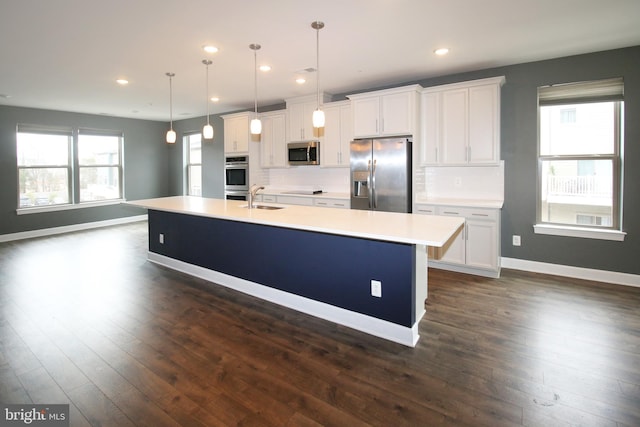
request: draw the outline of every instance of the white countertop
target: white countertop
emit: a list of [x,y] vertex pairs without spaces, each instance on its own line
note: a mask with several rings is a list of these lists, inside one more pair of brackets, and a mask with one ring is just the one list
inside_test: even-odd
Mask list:
[[[282,205],[284,209],[274,210],[250,209],[240,207],[248,202],[187,196],[170,197],[130,201],[125,204],[156,210],[193,215],[272,226],[311,231],[402,243],[442,247],[449,239],[464,223],[464,219],[457,217],[380,212],[291,205]],[[257,204],[274,205],[266,203]]]

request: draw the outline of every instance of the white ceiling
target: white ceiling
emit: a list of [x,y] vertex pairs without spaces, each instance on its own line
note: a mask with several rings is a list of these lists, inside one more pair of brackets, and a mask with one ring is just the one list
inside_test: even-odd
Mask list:
[[[214,60],[210,70],[210,94],[220,96],[221,102],[209,105],[212,114],[253,108],[253,53],[247,45],[259,42],[258,62],[272,65],[272,72],[258,74],[259,106],[278,104],[288,97],[315,93],[315,73],[309,74],[306,86],[294,83],[297,72],[316,65],[316,32],[310,26],[315,19],[326,23],[320,34],[320,84],[323,91],[334,94],[418,80],[448,74],[623,47],[640,45],[640,0],[234,0],[0,0],[0,104],[165,121],[169,120],[169,82],[165,72],[174,72],[173,120],[206,115],[204,58]],[[437,57],[432,50],[445,45],[452,50],[447,56]],[[221,49],[215,55],[206,54],[201,47],[210,43]],[[114,81],[122,76],[131,82],[122,88]]]

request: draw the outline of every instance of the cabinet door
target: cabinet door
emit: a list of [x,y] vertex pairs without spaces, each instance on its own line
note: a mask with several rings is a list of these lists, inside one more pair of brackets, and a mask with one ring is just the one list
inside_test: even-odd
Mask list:
[[317,139],[319,136],[318,130],[313,128],[312,115],[317,106],[315,102],[295,103],[287,105],[287,115],[289,135],[289,141],[298,141]]
[[439,162],[442,164],[462,164],[467,162],[468,108],[468,89],[460,89],[446,91],[442,93],[442,105],[441,112],[442,116],[441,139],[442,144],[440,149]]
[[248,152],[249,144],[249,121],[248,116],[236,117],[224,120],[224,127],[225,133],[224,137],[225,145],[225,153],[233,153]]
[[466,242],[466,264],[471,267],[476,267],[486,269],[497,270],[498,266],[498,237],[497,222],[488,220],[476,220],[468,219],[466,227],[467,231]]
[[378,136],[379,132],[380,99],[378,96],[377,96],[373,97],[353,100],[352,105],[353,129],[354,137],[367,137]]
[[324,136],[321,146],[322,153],[321,164],[322,167],[349,167],[349,156],[350,142],[352,139],[351,110],[349,105],[337,105],[335,106],[328,106],[324,108],[326,121],[324,129]]
[[440,93],[424,93],[421,100],[422,106],[422,141],[420,149],[420,161],[422,165],[437,164],[439,160],[440,140]]
[[411,92],[384,95],[382,98],[381,113],[382,117],[381,130],[380,134],[384,136],[401,135],[409,135],[413,134],[413,122],[415,98],[415,94]]
[[261,145],[261,156],[260,160],[262,168],[285,167],[286,163],[285,114],[278,114],[265,116],[261,118],[262,122]]
[[499,159],[499,117],[497,117],[499,108],[499,86],[494,84],[473,87],[469,89],[469,139],[468,143],[469,147],[468,159],[470,163],[481,164],[488,164],[497,163]]

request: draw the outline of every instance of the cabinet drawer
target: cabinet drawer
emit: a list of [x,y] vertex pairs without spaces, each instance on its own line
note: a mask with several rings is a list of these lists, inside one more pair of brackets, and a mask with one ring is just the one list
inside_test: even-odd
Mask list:
[[416,205],[415,209],[413,213],[420,214],[431,215],[435,215],[437,212],[437,207],[433,205],[428,205],[416,204]]
[[453,216],[457,216],[464,217],[468,219],[489,220],[496,221],[498,216],[498,211],[494,209],[473,208],[449,206],[439,206],[437,210],[437,215]]
[[314,205],[320,207],[329,207],[349,209],[350,208],[350,204],[349,200],[343,199],[324,199],[315,198],[314,201]]
[[276,202],[286,204],[298,205],[313,206],[313,199],[309,197],[305,197],[285,196],[279,195]]

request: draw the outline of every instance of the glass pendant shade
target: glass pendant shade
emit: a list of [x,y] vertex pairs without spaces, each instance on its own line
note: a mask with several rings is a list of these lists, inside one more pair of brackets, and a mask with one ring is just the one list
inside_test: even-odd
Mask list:
[[250,125],[250,130],[251,134],[256,135],[261,134],[262,129],[262,125],[260,119],[255,118],[251,120]]
[[214,135],[214,130],[212,126],[213,125],[208,124],[203,127],[203,138],[206,139],[212,139]]
[[320,128],[325,126],[325,115],[323,111],[318,108],[313,112],[312,119],[313,127],[316,128]]
[[169,129],[171,130],[167,131],[166,138],[166,142],[172,144],[176,142],[176,133],[173,129]]

